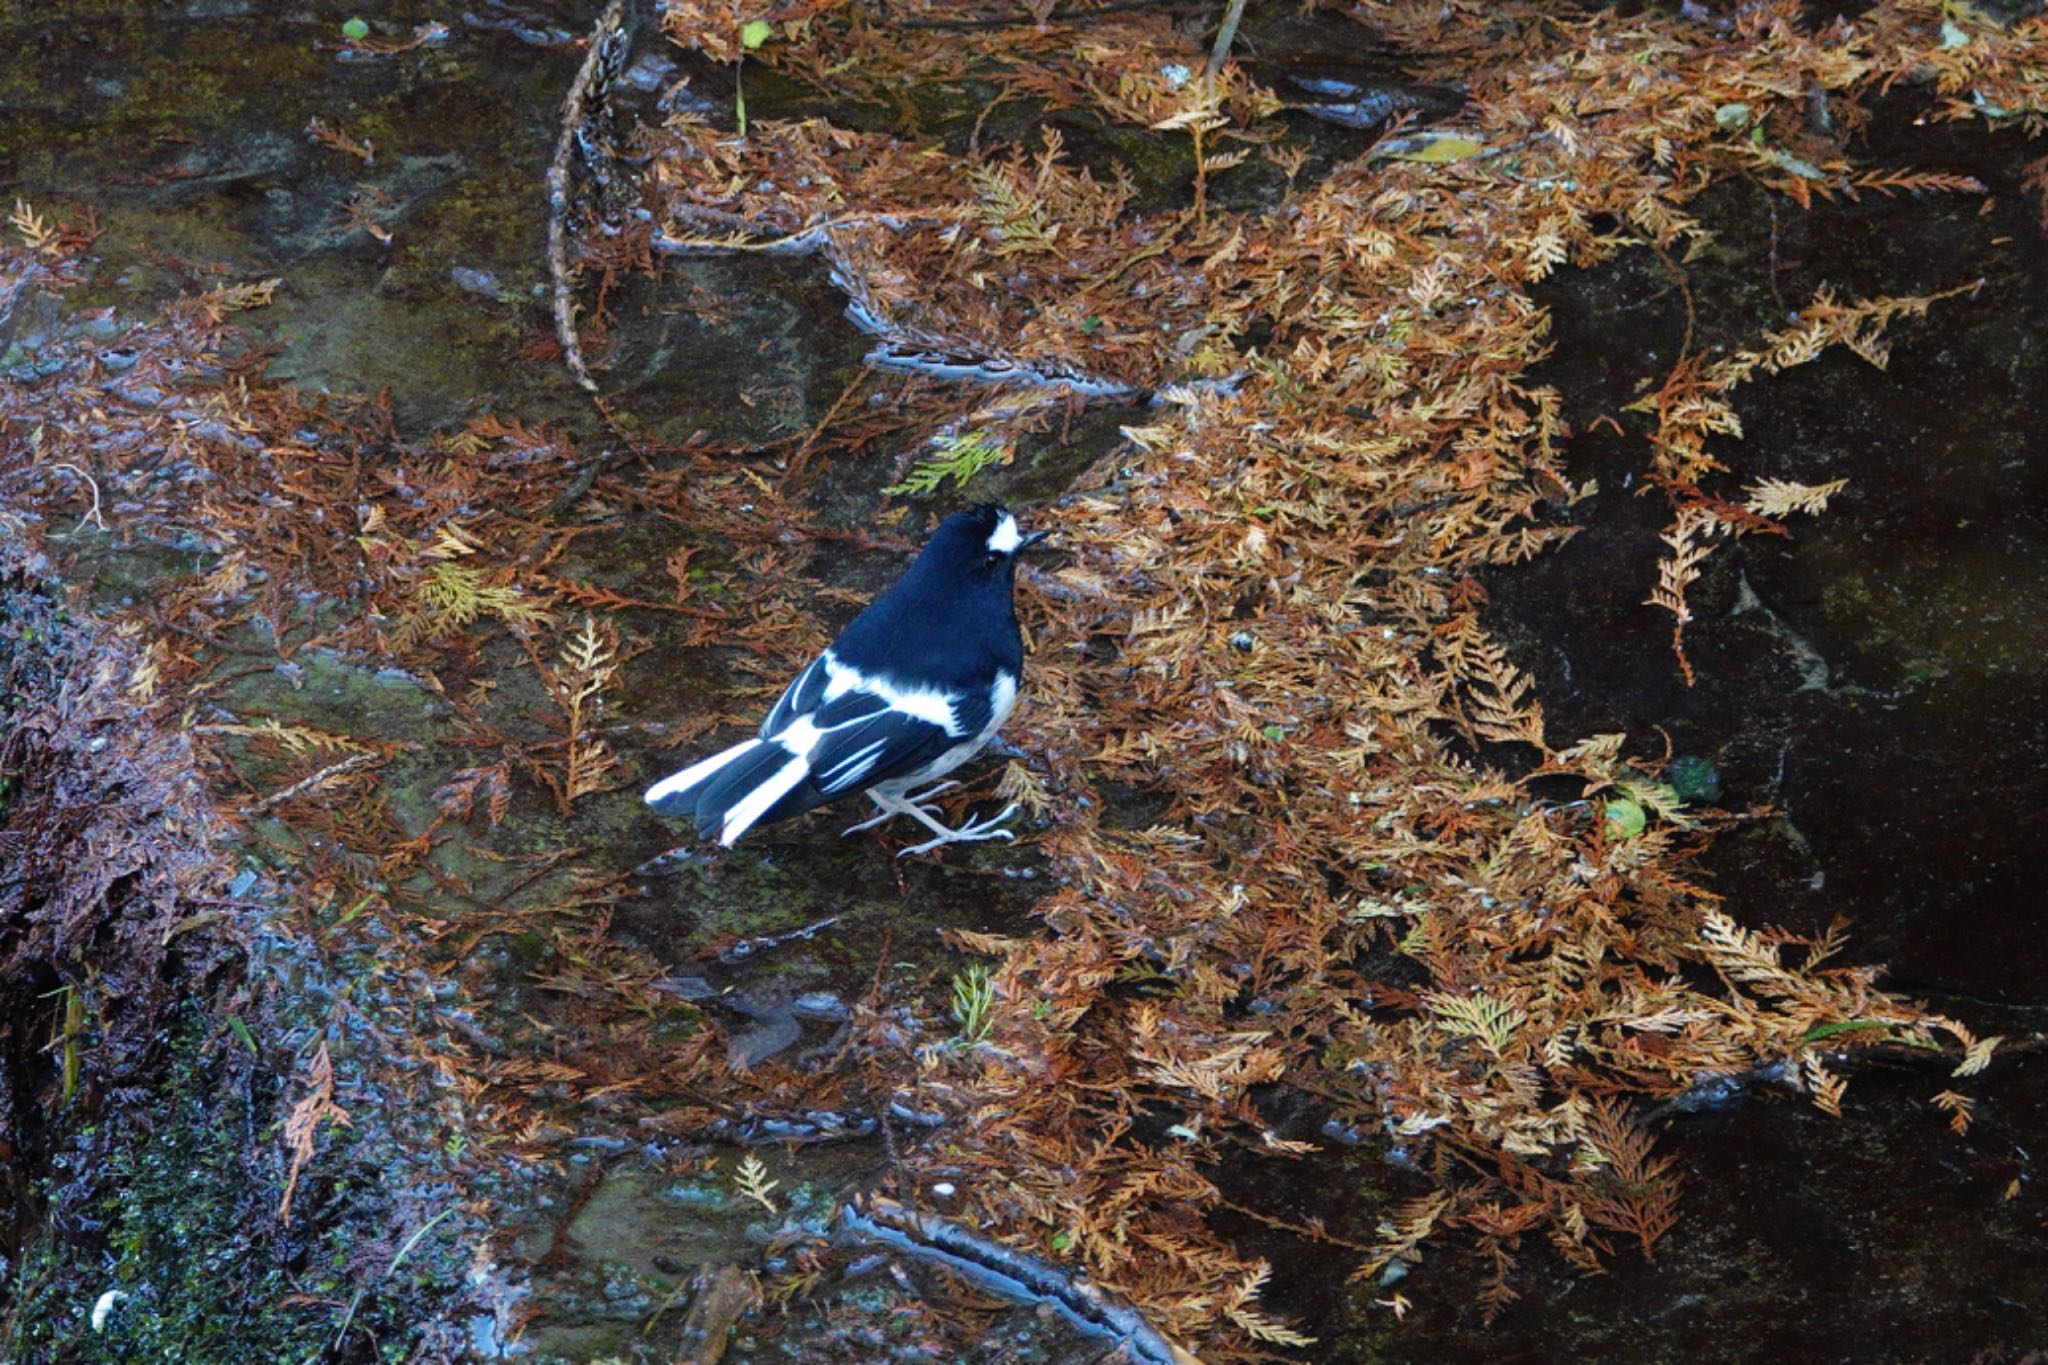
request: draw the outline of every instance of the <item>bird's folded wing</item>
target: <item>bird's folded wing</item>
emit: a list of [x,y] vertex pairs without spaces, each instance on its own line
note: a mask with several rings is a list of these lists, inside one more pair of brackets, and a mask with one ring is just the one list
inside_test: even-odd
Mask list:
[[814,712],[823,704],[829,680],[829,651],[812,661],[785,690],[761,726],[760,735],[770,738],[785,729],[796,717]]
[[945,727],[892,706],[882,697],[856,691],[826,704],[810,718],[819,736],[809,755],[810,782],[827,799],[910,773],[926,765],[959,740]]

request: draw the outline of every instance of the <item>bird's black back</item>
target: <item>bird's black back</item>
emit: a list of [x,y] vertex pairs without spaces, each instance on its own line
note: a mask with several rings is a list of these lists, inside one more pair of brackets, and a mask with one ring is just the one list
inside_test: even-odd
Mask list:
[[1003,512],[999,507],[984,505],[949,516],[902,578],[849,624],[831,647],[837,658],[865,673],[934,684],[954,691],[987,686],[998,669],[1019,677],[1024,654],[1013,602],[1015,556],[1003,555],[991,566],[986,546]]

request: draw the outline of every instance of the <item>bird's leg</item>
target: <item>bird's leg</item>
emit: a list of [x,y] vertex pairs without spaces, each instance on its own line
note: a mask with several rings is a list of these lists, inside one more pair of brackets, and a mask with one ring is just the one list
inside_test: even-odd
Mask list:
[[932,808],[925,803],[938,793],[959,786],[958,781],[945,781],[936,784],[914,795],[907,795],[895,800],[885,799],[877,790],[869,789],[868,793],[881,810],[881,814],[842,830],[842,837],[879,825],[899,814],[913,813],[907,807],[916,807],[929,812]]
[[[923,853],[951,843],[979,841],[992,839],[1013,840],[1013,832],[996,828],[1016,812],[1017,806],[1013,802],[993,816],[978,820],[972,820],[957,829],[949,828],[933,816],[926,807],[907,800],[902,813],[910,815],[935,833],[938,837],[899,851],[898,857]],[[924,796],[932,794],[928,789]]]
[[917,806],[928,811],[932,810],[931,800],[939,793],[958,787],[960,783],[955,780],[947,780],[935,784],[920,792],[905,795],[902,799],[906,805]]
[[[959,786],[958,781],[943,781],[918,793],[898,798],[886,798],[877,790],[869,789],[867,793],[880,809],[881,813],[867,820],[848,827],[842,831],[842,837],[874,827],[900,814],[916,814],[920,809],[928,813],[933,809],[925,803],[938,793]],[[924,815],[917,815],[929,826],[936,829],[944,827],[934,824]]]
[[893,797],[871,788],[868,793],[882,811],[879,815],[848,828],[844,833],[849,834],[873,827],[896,815],[909,815],[934,832],[938,837],[899,851],[898,857],[925,852],[952,843],[1015,838],[1010,831],[996,828],[1016,812],[1017,806],[1012,802],[994,816],[971,821],[957,829],[948,827],[936,818],[933,807],[923,804],[939,792],[957,786],[957,782],[941,782],[914,795]]
[[879,814],[865,821],[849,826],[842,831],[842,837],[874,827],[891,819],[900,813],[899,809],[871,789],[868,793],[880,810]]

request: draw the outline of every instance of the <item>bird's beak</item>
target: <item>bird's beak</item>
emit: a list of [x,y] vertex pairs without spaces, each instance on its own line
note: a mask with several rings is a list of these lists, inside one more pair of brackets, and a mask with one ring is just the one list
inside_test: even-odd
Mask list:
[[1024,535],[1017,546],[1017,553],[1022,553],[1050,537],[1052,533],[1050,530],[1040,530]]

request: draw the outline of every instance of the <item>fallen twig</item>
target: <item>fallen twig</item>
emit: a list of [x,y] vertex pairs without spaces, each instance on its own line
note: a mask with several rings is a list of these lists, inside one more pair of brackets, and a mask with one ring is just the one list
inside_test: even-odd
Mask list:
[[625,0],[612,0],[592,31],[586,56],[566,96],[562,129],[547,174],[549,215],[547,252],[553,293],[553,308],[558,338],[563,350],[565,364],[579,385],[593,394],[599,391],[585,364],[576,327],[576,305],[567,256],[567,219],[571,204],[570,162],[586,113],[586,103],[609,44],[622,25]]
[[[680,1330],[678,1361],[684,1365],[716,1365],[723,1357],[731,1329],[738,1320],[761,1303],[761,1294],[753,1278],[734,1264],[701,1267],[695,1276],[679,1283],[678,1290],[689,1288],[695,1294]],[[665,1302],[641,1330],[646,1337],[667,1306]]]
[[1074,1327],[1091,1336],[1112,1341],[1143,1365],[1195,1365],[1195,1358],[1166,1339],[1134,1309],[1114,1299],[1084,1279],[995,1242],[945,1219],[913,1210],[893,1200],[878,1196],[842,1207],[837,1218],[842,1236],[859,1242],[878,1243],[940,1266],[983,1291],[1011,1302],[1056,1313]]
[[834,914],[820,919],[803,927],[783,934],[758,936],[742,940],[720,951],[716,956],[720,962],[729,965],[742,961],[760,952],[779,947],[787,943],[803,941],[838,923],[844,916]]
[[309,776],[248,806],[244,813],[251,816],[262,814],[277,806],[346,774],[382,761],[384,755],[377,753],[357,753],[328,766]]
[[1212,82],[1219,76],[1236,36],[1245,5],[1245,0],[1230,0],[1219,30],[1218,35],[1207,65],[1207,76]]
[[85,482],[91,490],[91,506],[74,531],[81,530],[89,523],[104,531],[108,529],[101,512],[101,493],[98,483],[89,473],[71,463],[59,463],[49,466],[56,470],[71,474]]
[[399,1250],[385,1270],[384,1274],[374,1281],[367,1281],[358,1287],[348,1306],[333,1341],[333,1349],[338,1351],[342,1346],[354,1317],[369,1290],[394,1274],[424,1237],[441,1222],[458,1212],[457,1208],[451,1207],[434,1216],[415,1231]]

